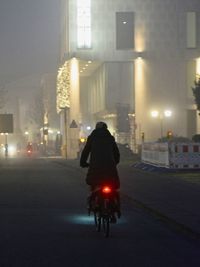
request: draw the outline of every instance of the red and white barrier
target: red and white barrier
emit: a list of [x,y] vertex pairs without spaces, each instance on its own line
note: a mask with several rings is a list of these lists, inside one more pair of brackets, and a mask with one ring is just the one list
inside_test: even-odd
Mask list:
[[142,162],[158,166],[169,168],[178,168],[185,169],[192,168],[192,169],[196,168],[200,168],[200,144],[198,143],[144,143],[142,146]]
[[170,167],[175,168],[200,168],[200,144],[196,143],[189,143],[191,144],[184,143],[178,144],[172,143],[169,147],[170,163]]

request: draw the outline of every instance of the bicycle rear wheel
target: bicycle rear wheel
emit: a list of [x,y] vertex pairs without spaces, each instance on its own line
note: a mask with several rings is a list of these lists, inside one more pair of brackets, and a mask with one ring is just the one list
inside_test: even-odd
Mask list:
[[107,216],[103,218],[103,229],[105,237],[108,237],[110,232],[110,223],[109,216]]

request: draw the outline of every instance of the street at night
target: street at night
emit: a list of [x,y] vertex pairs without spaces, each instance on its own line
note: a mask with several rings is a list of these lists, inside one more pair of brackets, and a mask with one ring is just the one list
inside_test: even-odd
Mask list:
[[[103,234],[96,232],[92,216],[87,216],[86,199],[88,193],[84,178],[86,171],[80,168],[77,160],[65,160],[58,158],[25,158],[1,159],[0,182],[0,210],[1,214],[0,229],[0,247],[1,251],[0,266],[24,267],[33,266],[67,266],[71,267],[88,266],[99,266],[103,267],[112,266],[118,267],[127,266],[200,266],[199,249],[198,241],[189,236],[182,233],[161,220],[158,216],[149,213],[144,209],[135,205],[130,196],[131,189],[134,185],[134,180],[138,172],[127,164],[121,164],[119,168],[121,176],[128,177],[129,181],[121,177],[122,189],[122,216],[116,224],[112,224],[110,238],[105,238]],[[148,174],[140,173],[143,176]]]
[[[200,267],[200,261],[200,92],[200,0],[126,0],[122,1],[110,0],[31,0],[1,0],[0,9],[0,190],[0,267]],[[88,215],[88,205],[92,213]]]

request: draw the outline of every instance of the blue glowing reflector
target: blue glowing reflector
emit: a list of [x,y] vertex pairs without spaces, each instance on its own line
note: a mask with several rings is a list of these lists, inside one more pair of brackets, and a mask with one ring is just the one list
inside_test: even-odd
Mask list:
[[90,224],[94,223],[94,218],[92,214],[91,216],[85,215],[69,215],[71,216],[66,216],[65,219],[66,220],[76,224]]
[[[74,224],[85,225],[89,225],[94,224],[94,217],[92,213],[89,217],[89,215],[78,214],[76,215],[72,215],[64,216],[64,220]],[[117,220],[117,224],[123,224],[127,222],[128,221],[124,218],[121,218]]]

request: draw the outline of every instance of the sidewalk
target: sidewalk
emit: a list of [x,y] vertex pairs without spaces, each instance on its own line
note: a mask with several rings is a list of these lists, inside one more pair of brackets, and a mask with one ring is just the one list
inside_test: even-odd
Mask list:
[[[194,232],[200,236],[200,183],[191,183],[189,179],[185,180],[173,174],[154,173],[140,170],[126,164],[119,165],[119,171],[121,182],[121,191],[126,195],[137,201],[147,207],[177,223],[190,230]],[[187,176],[187,173],[184,173],[183,175]]]

